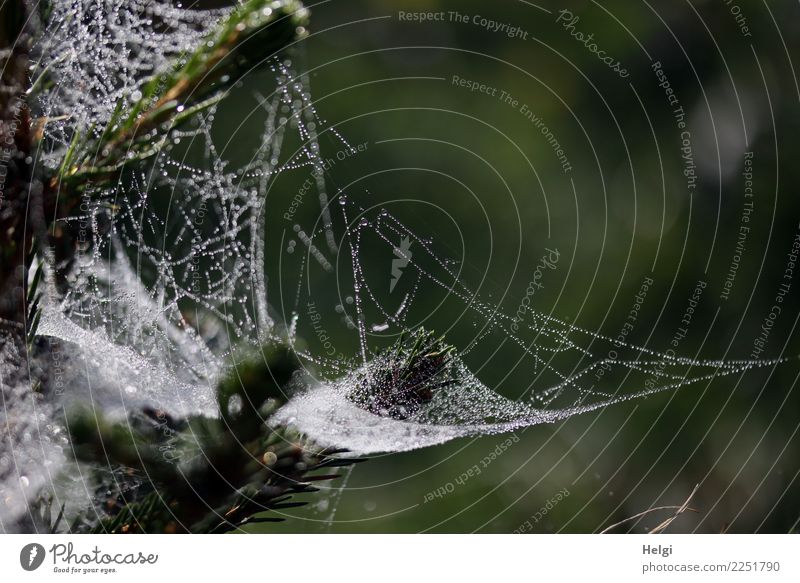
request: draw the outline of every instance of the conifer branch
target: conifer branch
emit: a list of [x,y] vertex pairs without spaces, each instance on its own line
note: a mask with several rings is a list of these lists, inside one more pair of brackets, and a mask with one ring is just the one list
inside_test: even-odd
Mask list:
[[61,182],[76,190],[82,190],[88,180],[96,181],[111,178],[126,165],[147,159],[160,151],[172,130],[198,112],[222,100],[230,87],[244,75],[265,65],[270,58],[307,33],[308,12],[298,0],[249,0],[236,9],[186,57],[178,58],[170,69],[152,77],[130,95],[131,105],[127,109],[120,101],[100,137],[94,140],[89,136],[76,132],[59,171],[53,178],[54,183]]
[[282,515],[257,516],[269,511],[276,512],[305,505],[305,501],[289,501],[293,495],[317,491],[309,483],[334,479],[336,474],[315,474],[318,470],[350,465],[356,461],[335,457],[341,451],[317,447],[294,430],[284,427],[272,427],[266,421],[285,400],[288,383],[300,366],[288,348],[271,346],[261,355],[245,361],[219,385],[217,395],[221,418],[196,416],[176,420],[163,411],[145,410],[134,413],[126,421],[110,422],[89,409],[71,415],[69,427],[76,453],[80,459],[107,476],[101,482],[101,490],[107,492],[95,509],[88,509],[74,526],[73,532],[150,533],[192,532],[197,533],[220,533],[240,528],[249,523],[282,520]]

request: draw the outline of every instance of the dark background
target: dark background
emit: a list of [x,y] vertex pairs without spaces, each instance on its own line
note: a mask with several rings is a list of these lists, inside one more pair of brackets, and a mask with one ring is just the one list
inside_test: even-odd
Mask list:
[[[773,358],[800,354],[796,332],[800,276],[784,279],[788,253],[799,230],[797,137],[800,126],[797,61],[800,8],[795,2],[737,2],[752,36],[745,36],[724,1],[666,2],[537,2],[545,11],[521,1],[331,1],[311,4],[312,32],[292,57],[295,70],[308,74],[318,116],[353,144],[367,144],[363,152],[335,163],[326,174],[330,198],[342,188],[356,207],[388,209],[458,267],[464,285],[509,315],[515,312],[540,257],[550,248],[561,253],[557,269],[547,271],[533,304],[538,311],[614,337],[619,332],[645,277],[654,279],[629,340],[665,352],[699,280],[707,285],[679,354],[695,358],[749,359],[782,281],[792,284],[760,357]],[[796,530],[798,518],[798,362],[699,384],[519,432],[519,440],[481,473],[427,504],[424,495],[454,481],[508,437],[467,439],[408,453],[379,456],[355,468],[342,491],[310,498],[314,506],[291,513],[295,518],[268,531],[333,532],[593,532],[653,507],[681,504],[698,483],[693,509],[671,525],[674,532],[785,532]],[[298,331],[311,353],[324,353],[305,311],[310,296],[336,352],[355,356],[359,341],[336,306],[351,314],[352,268],[347,250],[329,252],[320,233],[318,193],[306,194],[291,221],[282,217],[311,170],[303,167],[280,175],[266,202],[271,306],[287,322],[298,312]],[[255,93],[273,91],[268,74],[251,77],[216,117],[220,140],[230,139],[227,156],[241,165],[258,144],[258,117],[239,128],[242,113],[255,107]],[[438,289],[422,286],[408,320],[447,333],[447,341],[464,348],[482,322]],[[531,370],[514,367],[516,357],[485,348],[466,359],[482,380],[506,396],[518,397]],[[567,174],[541,132],[516,109],[494,97],[452,85],[453,74],[507,91],[545,121],[573,167]],[[687,192],[680,134],[651,64],[659,60],[685,112],[697,177],[696,191]],[[744,205],[744,155],[753,151],[753,210],[741,260],[727,301],[720,296],[735,252]],[[630,72],[622,80],[555,21],[565,7],[581,18],[575,25]],[[365,245],[361,258],[369,277],[384,278],[385,302],[398,301],[388,291],[393,248],[377,241]],[[304,246],[292,229],[298,224],[336,267],[327,273],[313,261],[301,271]],[[454,11],[469,16],[469,22],[400,22],[397,11]],[[512,38],[471,23],[475,14],[523,28],[528,39]],[[671,515],[665,509],[616,529],[644,532]],[[345,147],[328,129],[319,136],[323,157],[333,157]],[[345,225],[334,206],[335,239],[341,244]],[[391,331],[370,337],[371,346],[384,346]],[[566,490],[570,494],[543,512],[549,500]],[[288,139],[284,156],[300,144]]]

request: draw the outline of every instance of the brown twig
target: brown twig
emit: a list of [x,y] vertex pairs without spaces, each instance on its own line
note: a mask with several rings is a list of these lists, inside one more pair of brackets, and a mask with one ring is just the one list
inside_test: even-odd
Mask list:
[[684,512],[688,510],[694,512],[698,511],[687,507],[698,490],[700,485],[696,484],[694,488],[686,500],[673,516],[667,519],[653,529],[649,531],[649,534],[657,534],[662,532],[668,528],[674,520]]
[[599,534],[606,534],[615,528],[624,524],[638,519],[653,512],[665,510],[677,510],[673,515],[648,532],[648,534],[658,534],[667,528],[678,516],[687,511],[694,512],[698,512],[698,510],[687,507],[699,488],[699,483],[694,488],[689,496],[681,506],[666,506],[654,507],[624,519],[605,528]]

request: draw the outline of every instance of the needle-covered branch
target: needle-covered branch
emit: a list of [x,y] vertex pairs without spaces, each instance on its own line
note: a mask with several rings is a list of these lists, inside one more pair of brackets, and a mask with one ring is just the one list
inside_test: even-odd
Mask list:
[[54,185],[59,183],[77,191],[83,190],[88,181],[101,182],[111,179],[126,165],[149,158],[161,150],[171,131],[199,111],[223,99],[230,87],[245,75],[266,65],[272,57],[306,34],[309,13],[298,0],[249,0],[237,8],[190,54],[178,57],[171,68],[147,80],[137,89],[131,91],[128,104],[120,101],[106,126],[97,138],[92,137],[93,128],[76,131],[58,173],[52,180]]
[[266,421],[284,401],[288,383],[300,366],[288,349],[273,346],[236,367],[220,384],[217,394],[221,418],[196,416],[176,420],[165,412],[151,409],[138,411],[122,422],[111,422],[89,410],[72,412],[69,428],[78,457],[104,476],[96,506],[70,522],[72,532],[164,533],[179,532],[223,532],[242,527],[250,522],[283,520],[278,511],[306,504],[288,500],[292,495],[316,491],[309,483],[335,478],[335,474],[316,472],[321,469],[353,464],[353,460],[335,457],[336,451],[318,447],[287,427],[273,427]]

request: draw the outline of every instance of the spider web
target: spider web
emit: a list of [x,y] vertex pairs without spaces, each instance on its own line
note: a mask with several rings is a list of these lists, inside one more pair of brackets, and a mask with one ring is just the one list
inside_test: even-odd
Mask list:
[[[423,238],[383,208],[367,219],[369,213],[340,192],[339,202],[345,229],[343,247],[348,249],[353,271],[352,315],[344,319],[358,334],[359,353],[343,363],[308,353],[303,354],[323,371],[320,383],[297,396],[275,415],[274,421],[292,424],[321,443],[346,448],[354,454],[405,451],[442,443],[456,438],[508,432],[531,426],[562,421],[571,417],[627,401],[785,362],[790,359],[756,360],[713,360],[693,359],[640,346],[585,329],[529,307],[521,320],[502,312],[496,304],[484,301],[460,279],[453,262],[437,253],[435,238]],[[458,381],[436,389],[431,400],[405,418],[371,412],[358,404],[367,400],[366,391],[392,394],[394,381],[383,381],[387,367],[403,366],[374,346],[372,331],[391,332],[397,335],[411,332],[408,322],[416,301],[438,290],[483,324],[452,358],[452,377]],[[404,277],[412,281],[398,309],[389,309],[364,268],[364,255],[382,244],[397,256],[397,241],[410,241],[415,252],[406,256]],[[482,358],[500,350],[516,353],[515,369],[521,371],[529,384],[518,398],[509,398],[483,383],[466,363],[473,354]],[[362,218],[351,222],[348,216],[357,214]]]
[[[300,272],[307,270],[306,260],[332,273],[338,248],[348,251],[352,275],[354,313],[347,320],[358,336],[358,352],[329,359],[307,352],[302,355],[328,373],[306,387],[273,420],[293,424],[319,442],[349,449],[355,454],[414,449],[464,436],[510,431],[525,426],[553,422],[613,404],[778,362],[693,360],[623,343],[529,308],[520,323],[471,291],[436,248],[447,242],[421,237],[384,209],[370,215],[339,192],[337,204],[330,204],[318,134],[325,127],[349,150],[352,146],[316,114],[306,79],[286,60],[271,62],[275,88],[257,96],[265,119],[256,153],[248,166],[233,169],[213,137],[217,107],[196,116],[193,124],[172,135],[173,141],[150,167],[127,174],[114,188],[92,193],[87,213],[72,220],[91,224],[94,240],[72,269],[70,288],[46,314],[40,333],[74,343],[86,357],[94,386],[84,397],[117,415],[145,402],[181,415],[192,411],[215,416],[214,385],[239,348],[278,340],[282,334],[271,318],[265,274],[265,195],[278,175],[288,171],[311,171],[318,194],[322,227],[308,234],[301,224],[294,225],[294,235],[307,250]],[[194,47],[223,11],[197,12],[139,0],[118,0],[110,6],[88,0],[57,3],[43,62],[59,79],[40,99],[46,116],[64,120],[46,127],[54,161],[59,159],[74,127],[101,127],[119,100],[126,104],[141,78],[153,74]],[[407,319],[418,299],[441,290],[482,321],[481,329],[453,358],[458,382],[436,391],[431,401],[403,421],[363,409],[356,394],[391,363],[380,357],[369,331],[412,332]],[[364,271],[365,246],[377,243],[394,250],[397,240],[408,240],[417,252],[403,259],[407,277],[414,282],[398,310],[386,309]],[[530,377],[530,386],[516,399],[507,398],[482,382],[466,363],[470,356],[492,350],[499,335],[505,349],[518,352],[517,366]],[[291,156],[282,160],[281,149],[289,129],[303,143]],[[105,66],[113,50],[122,52],[121,66],[112,70]],[[596,383],[591,373],[601,367],[613,371]],[[101,39],[87,52],[81,51],[86,38]],[[339,215],[344,228],[334,229],[333,214]],[[290,337],[301,318],[298,312],[288,331]],[[618,356],[612,360],[601,356],[613,348]],[[324,302],[327,294],[310,292]]]
[[[25,510],[25,500],[36,496],[45,485],[69,511],[85,506],[92,487],[81,466],[69,466],[64,416],[70,405],[81,402],[113,418],[147,405],[179,415],[196,413],[217,416],[215,389],[225,366],[250,347],[275,340],[264,278],[264,194],[280,173],[319,166],[317,131],[325,126],[311,102],[307,78],[296,73],[289,58],[274,58],[267,63],[255,96],[263,121],[255,154],[246,167],[233,167],[221,151],[213,133],[218,107],[207,109],[170,135],[170,141],[150,164],[128,170],[113,187],[87,186],[78,214],[68,219],[79,246],[74,262],[58,265],[51,256],[45,257],[48,284],[37,334],[41,349],[28,364],[8,347],[0,356],[3,404],[0,423],[4,428],[0,460],[0,529],[7,531]],[[74,134],[98,136],[119,103],[123,112],[137,101],[139,84],[192,52],[228,10],[197,11],[150,0],[64,0],[54,3],[34,53],[39,56],[30,76],[41,80],[30,107],[45,123],[37,161],[50,173],[59,166]],[[25,368],[50,371],[54,386],[36,390],[23,372]],[[280,156],[287,135],[305,144],[290,156]],[[317,183],[319,200],[325,200],[324,182]],[[57,278],[67,284],[57,289]]]

